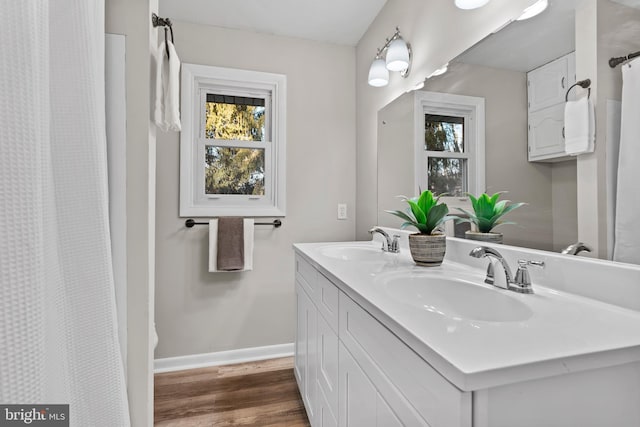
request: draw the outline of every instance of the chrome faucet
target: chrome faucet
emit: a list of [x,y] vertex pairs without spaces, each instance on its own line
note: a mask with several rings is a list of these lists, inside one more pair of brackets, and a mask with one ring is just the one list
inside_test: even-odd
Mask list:
[[377,232],[383,236],[385,240],[383,241],[382,248],[383,251],[393,253],[400,253],[399,246],[399,241],[400,235],[393,235],[393,238],[387,233],[379,227],[374,227],[368,231],[372,235]]
[[518,260],[519,267],[514,278],[506,261],[498,251],[489,247],[481,246],[473,249],[468,255],[477,258],[492,257],[499,261],[504,270],[506,283],[498,283],[495,278],[493,263],[489,263],[487,269],[487,274],[485,279],[485,283],[498,287],[520,293],[532,294],[533,290],[530,277],[527,266],[532,265],[542,267],[545,265],[543,261]]
[[591,248],[583,243],[581,242],[577,242],[575,243],[570,245],[561,251],[562,254],[574,255],[578,255],[581,251],[591,252]]

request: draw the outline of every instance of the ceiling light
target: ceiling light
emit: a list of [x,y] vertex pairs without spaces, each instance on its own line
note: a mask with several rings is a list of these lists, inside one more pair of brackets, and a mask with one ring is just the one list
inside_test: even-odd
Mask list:
[[409,66],[409,50],[407,45],[405,41],[399,36],[398,38],[392,41],[389,46],[387,51],[386,58],[386,68],[391,71],[401,71],[406,70]]
[[378,49],[375,59],[371,65],[369,72],[368,81],[369,85],[376,87],[386,86],[389,81],[389,70],[399,72],[401,76],[406,78],[409,74],[412,56],[410,44],[401,37],[398,27],[391,38],[387,38],[385,43],[382,48]]
[[455,0],[455,4],[458,8],[467,10],[479,8],[485,5],[490,1],[488,0]]
[[548,0],[539,0],[529,7],[525,9],[521,16],[516,19],[519,21],[525,20],[535,16],[539,14],[545,10],[548,6]]
[[381,58],[377,57],[372,63],[369,71],[368,80],[369,85],[376,87],[382,87],[387,85],[389,81],[389,71],[387,70],[385,60]]

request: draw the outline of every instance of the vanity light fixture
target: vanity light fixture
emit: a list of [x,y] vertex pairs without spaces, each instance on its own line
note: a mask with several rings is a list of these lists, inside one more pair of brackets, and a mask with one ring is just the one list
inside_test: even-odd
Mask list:
[[386,64],[384,59],[377,56],[371,65],[368,77],[368,81],[369,85],[376,87],[382,87],[387,85],[389,81],[389,72],[386,67]]
[[391,38],[387,38],[383,47],[378,49],[376,56],[370,67],[368,78],[369,85],[376,87],[382,87],[387,85],[389,81],[389,71],[399,71],[401,76],[406,78],[409,74],[412,56],[410,44],[401,37],[398,27]]
[[487,4],[490,0],[455,0],[455,4],[458,8],[467,10],[479,8]]
[[519,21],[525,20],[535,16],[543,12],[548,6],[548,0],[538,0],[537,2],[525,9],[521,16],[516,19]]

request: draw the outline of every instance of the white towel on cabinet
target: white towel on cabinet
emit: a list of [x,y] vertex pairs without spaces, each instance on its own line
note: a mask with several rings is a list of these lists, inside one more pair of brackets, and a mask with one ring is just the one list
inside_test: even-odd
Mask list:
[[[154,120],[155,124],[163,131],[180,131],[181,127],[179,105],[179,91],[180,87],[179,83],[180,61],[172,41],[166,40],[161,43],[156,53],[156,84],[155,97]],[[169,56],[167,59],[167,48],[169,52]]]
[[564,118],[565,128],[565,152],[570,155],[576,155],[593,152],[595,147],[595,116],[593,104],[586,96],[575,101],[568,101],[565,106],[565,114]]
[[217,254],[218,218],[210,219],[209,226],[209,272],[220,272],[231,273],[241,271],[249,271],[253,269],[253,258],[254,236],[254,218],[245,218],[243,230],[244,236],[244,270],[226,271],[217,269]]

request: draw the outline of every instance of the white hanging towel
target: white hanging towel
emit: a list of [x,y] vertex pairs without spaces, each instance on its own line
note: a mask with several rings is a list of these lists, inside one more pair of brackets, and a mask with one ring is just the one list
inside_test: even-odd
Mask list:
[[250,218],[245,218],[243,223],[244,241],[244,268],[241,270],[228,271],[224,270],[218,270],[217,265],[218,239],[218,219],[211,219],[209,223],[209,272],[228,272],[249,271],[253,269],[253,257],[254,235],[254,219]]
[[615,242],[613,260],[623,262],[640,264],[640,227],[638,227],[638,212],[640,212],[640,194],[638,187],[640,180],[640,170],[637,165],[640,158],[640,58],[622,66],[623,85],[622,94],[622,111],[617,181],[615,232]]
[[577,155],[586,153],[590,153],[594,151],[595,130],[595,116],[593,104],[586,96],[575,101],[568,101],[565,105],[565,114],[564,118],[565,128],[565,152],[570,155]]
[[[180,131],[181,127],[179,105],[179,88],[180,60],[173,44],[169,39],[160,44],[156,53],[156,84],[155,97],[154,120],[155,124],[164,132],[169,130],[176,131]],[[167,57],[167,49],[169,52],[169,57]]]

